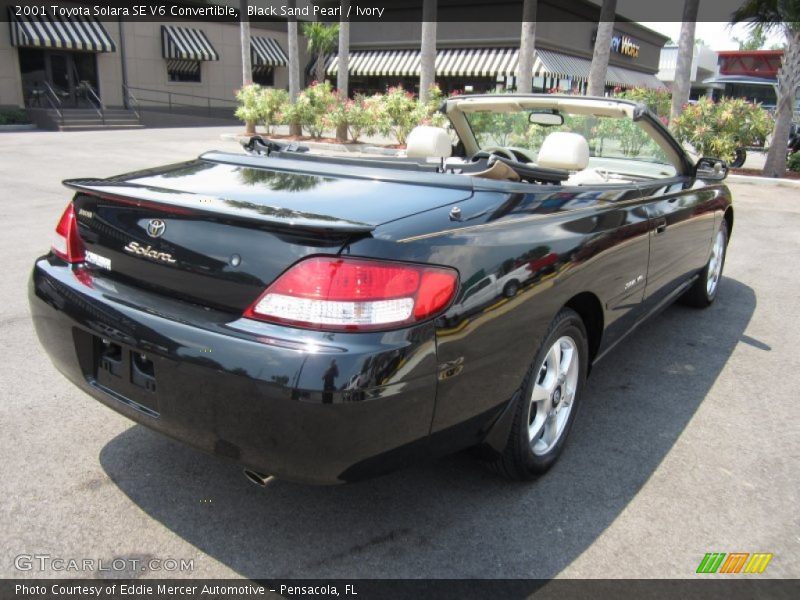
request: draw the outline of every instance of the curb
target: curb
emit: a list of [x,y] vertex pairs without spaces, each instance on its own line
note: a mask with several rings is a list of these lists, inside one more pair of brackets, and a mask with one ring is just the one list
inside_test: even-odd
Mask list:
[[0,133],[5,132],[16,132],[36,130],[37,128],[35,124],[10,124],[6,125],[0,125]]
[[736,182],[742,183],[765,184],[765,183],[776,184],[779,186],[800,188],[800,180],[779,178],[774,178],[746,175],[729,174],[726,179]]

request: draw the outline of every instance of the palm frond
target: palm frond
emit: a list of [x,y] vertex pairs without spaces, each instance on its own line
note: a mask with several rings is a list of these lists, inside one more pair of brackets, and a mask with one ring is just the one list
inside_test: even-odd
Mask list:
[[772,31],[788,30],[793,31],[800,31],[800,0],[747,0],[731,15],[730,24],[744,24],[751,28],[760,27],[765,30]]

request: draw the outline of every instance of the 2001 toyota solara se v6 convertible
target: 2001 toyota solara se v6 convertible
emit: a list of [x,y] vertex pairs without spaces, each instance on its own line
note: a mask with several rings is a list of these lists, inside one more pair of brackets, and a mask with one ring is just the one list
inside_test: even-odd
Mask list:
[[382,473],[418,459],[471,447],[510,478],[530,479],[550,468],[561,452],[579,408],[589,368],[643,320],[677,298],[701,308],[714,302],[734,221],[724,162],[706,157],[694,161],[646,107],[621,100],[549,95],[485,95],[450,97],[440,108],[449,119],[449,129],[422,126],[412,130],[403,156],[350,157],[313,154],[306,148],[253,137],[243,153],[208,152],[195,160],[104,179],[72,179],[64,184],[77,191],[57,225],[51,252],[36,261],[29,287],[32,316],[41,343],[63,375],[96,399],[133,420],[203,450],[240,461],[256,482],[271,476],[316,483],[349,482]]

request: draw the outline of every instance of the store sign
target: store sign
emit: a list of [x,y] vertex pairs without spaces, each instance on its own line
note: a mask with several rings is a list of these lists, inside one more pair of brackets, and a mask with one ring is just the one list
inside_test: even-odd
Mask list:
[[640,50],[640,46],[633,39],[626,35],[613,35],[611,43],[611,51],[632,58],[638,58]]
[[[640,46],[638,42],[629,36],[624,34],[615,33],[612,38],[611,43],[611,52],[632,58],[639,58]],[[595,29],[592,39],[592,45],[595,41],[597,32]]]

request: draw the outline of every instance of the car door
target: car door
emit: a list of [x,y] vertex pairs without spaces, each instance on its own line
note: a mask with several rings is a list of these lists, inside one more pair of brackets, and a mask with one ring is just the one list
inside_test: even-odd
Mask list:
[[650,254],[644,298],[648,305],[657,304],[703,267],[707,260],[714,229],[714,193],[710,191],[700,182],[691,177],[677,177],[667,180],[659,180],[641,186],[641,191],[646,203],[650,225]]

